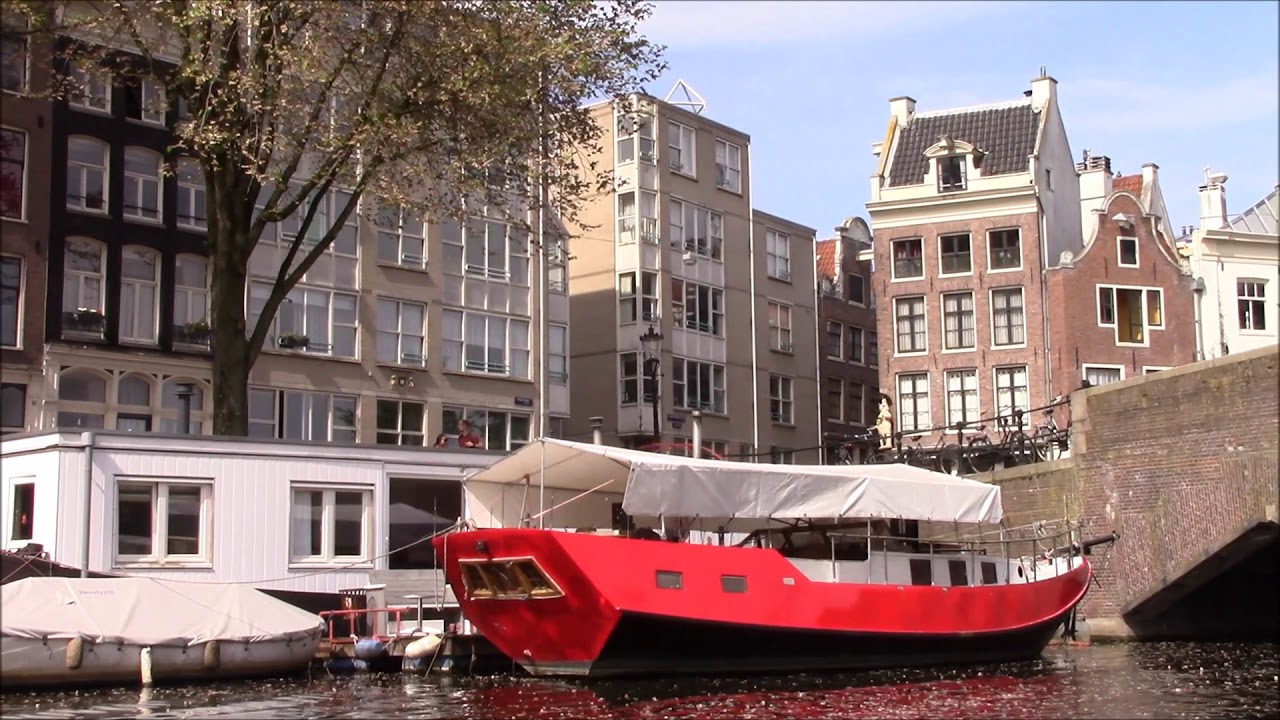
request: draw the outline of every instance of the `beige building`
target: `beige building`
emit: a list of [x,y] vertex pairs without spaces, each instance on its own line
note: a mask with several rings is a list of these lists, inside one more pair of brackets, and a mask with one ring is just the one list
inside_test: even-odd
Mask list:
[[781,462],[819,462],[819,431],[814,230],[754,209],[751,194],[750,137],[690,109],[648,96],[635,96],[627,103],[602,102],[593,109],[605,131],[598,167],[613,173],[613,189],[590,199],[575,229],[569,270],[574,333],[570,350],[574,392],[569,437],[588,438],[597,424],[606,443],[642,448],[661,440],[671,452],[691,453],[695,413],[700,414],[703,454]]

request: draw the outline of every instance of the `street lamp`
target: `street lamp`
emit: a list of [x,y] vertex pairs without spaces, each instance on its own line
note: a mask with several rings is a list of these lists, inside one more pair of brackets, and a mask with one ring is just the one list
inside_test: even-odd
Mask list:
[[646,384],[652,388],[653,410],[653,435],[655,443],[660,442],[661,437],[660,426],[660,398],[658,378],[661,363],[660,354],[663,335],[650,325],[645,333],[641,335],[640,339],[644,352],[644,372],[646,379]]

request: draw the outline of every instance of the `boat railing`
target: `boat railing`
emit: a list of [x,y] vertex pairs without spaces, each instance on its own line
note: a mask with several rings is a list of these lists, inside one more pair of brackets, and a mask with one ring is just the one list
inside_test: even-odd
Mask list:
[[[386,607],[384,608],[359,608],[328,610],[322,611],[318,614],[326,624],[328,642],[332,645],[336,643],[351,642],[356,638],[371,638],[385,642],[409,637],[413,634],[401,632],[403,616],[414,609],[403,607]],[[384,626],[394,622],[394,633],[378,632],[380,625]],[[342,633],[337,630],[345,624],[347,632]]]

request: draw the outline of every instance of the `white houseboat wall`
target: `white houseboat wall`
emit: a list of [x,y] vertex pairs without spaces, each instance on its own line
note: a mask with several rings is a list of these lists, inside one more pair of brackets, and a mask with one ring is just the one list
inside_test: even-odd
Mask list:
[[[293,443],[285,441],[95,431],[91,433],[53,432],[6,436],[0,445],[4,547],[13,551],[37,542],[54,562],[99,572],[155,577],[180,581],[245,583],[263,589],[332,594],[369,585],[372,574],[390,569],[434,567],[433,548],[428,540],[389,558],[389,553],[431,532],[443,530],[467,515],[462,479],[505,454],[488,451]],[[86,492],[86,458],[91,458],[91,484]]]

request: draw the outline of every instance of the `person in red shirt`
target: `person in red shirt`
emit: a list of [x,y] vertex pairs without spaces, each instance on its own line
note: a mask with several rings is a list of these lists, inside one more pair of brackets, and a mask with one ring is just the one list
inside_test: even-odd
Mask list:
[[483,443],[480,437],[474,431],[470,422],[466,420],[460,420],[458,423],[458,445],[463,448],[483,448]]

